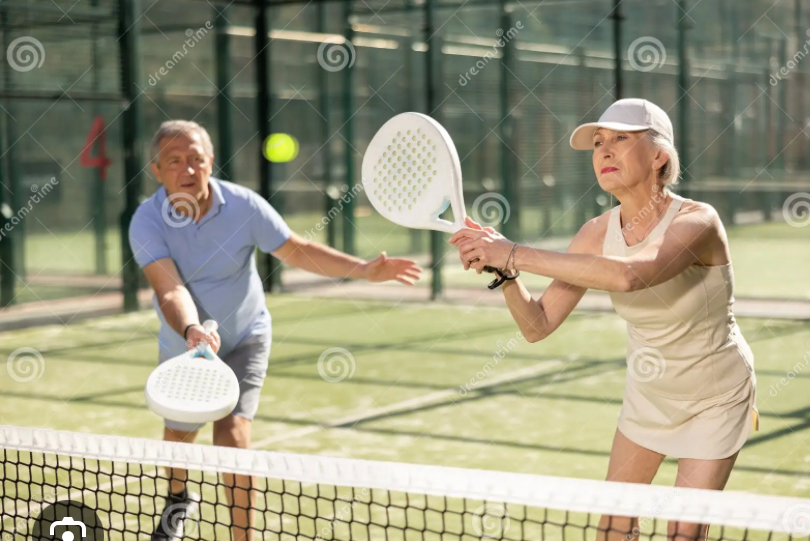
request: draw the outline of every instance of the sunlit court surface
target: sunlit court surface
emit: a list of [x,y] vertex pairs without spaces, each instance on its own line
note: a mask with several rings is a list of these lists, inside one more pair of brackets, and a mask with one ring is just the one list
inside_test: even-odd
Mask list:
[[30,0],[0,3],[3,43],[0,121],[0,540],[465,541],[810,541],[810,92],[810,0],[160,0]]

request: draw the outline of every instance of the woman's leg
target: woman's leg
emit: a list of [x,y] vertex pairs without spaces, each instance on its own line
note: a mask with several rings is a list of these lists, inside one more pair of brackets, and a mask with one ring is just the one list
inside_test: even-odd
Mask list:
[[[739,452],[727,458],[715,460],[685,459],[679,460],[676,482],[676,487],[684,487],[714,490],[721,490],[725,487]],[[678,522],[673,521],[668,524],[668,540],[673,541],[687,541],[706,540],[708,536],[709,525],[701,524]]]
[[[652,482],[665,456],[645,448],[633,442],[626,437],[617,429],[614,438],[609,464],[607,477],[608,481],[648,484]],[[638,518],[607,516],[601,516],[597,537],[597,541],[632,541],[638,538]]]

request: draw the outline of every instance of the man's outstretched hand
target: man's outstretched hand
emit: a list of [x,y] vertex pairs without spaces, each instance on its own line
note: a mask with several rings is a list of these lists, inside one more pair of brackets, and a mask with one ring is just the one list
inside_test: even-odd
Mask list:
[[395,280],[406,285],[412,285],[421,278],[422,269],[412,260],[401,258],[389,258],[385,252],[382,252],[380,256],[367,264],[366,273],[366,280],[373,282],[381,282]]

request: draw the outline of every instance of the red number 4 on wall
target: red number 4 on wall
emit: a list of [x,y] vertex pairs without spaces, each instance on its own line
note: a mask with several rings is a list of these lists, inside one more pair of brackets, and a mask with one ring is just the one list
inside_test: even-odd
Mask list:
[[[91,127],[84,147],[80,156],[80,164],[85,167],[91,167],[100,168],[101,172],[100,176],[102,181],[106,180],[107,169],[111,163],[106,154],[106,139],[104,121],[102,116],[97,116],[94,121]],[[97,153],[95,156],[91,155],[91,151],[97,142]]]

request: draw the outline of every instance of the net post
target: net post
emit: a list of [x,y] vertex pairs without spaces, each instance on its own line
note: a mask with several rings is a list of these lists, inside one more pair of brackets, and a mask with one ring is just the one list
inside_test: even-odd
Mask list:
[[[571,195],[570,200],[575,202],[573,215],[575,220],[570,232],[574,234],[589,220],[591,214],[598,216],[602,212],[595,197],[589,198],[590,190],[594,185],[599,189],[598,183],[594,177],[592,165],[588,160],[577,159],[575,164],[576,176],[582,180],[569,186],[567,182],[559,184],[563,202],[567,200],[566,195]],[[576,64],[582,74],[586,74],[588,69],[586,61],[587,55],[585,48],[581,44],[572,50],[571,56],[576,60]],[[576,107],[584,113],[590,109],[595,102],[592,90],[589,86],[581,91],[579,102]],[[556,137],[555,142],[560,141],[562,137]],[[620,99],[618,92],[615,99]],[[572,127],[567,133],[573,132]],[[576,188],[579,184],[583,188]]]
[[129,103],[122,116],[123,124],[125,199],[124,209],[120,217],[122,252],[122,284],[124,299],[124,311],[129,312],[139,310],[138,297],[140,270],[134,258],[132,248],[129,243],[128,229],[133,216],[139,204],[142,193],[142,160],[140,146],[142,139],[142,107],[139,95],[143,86],[140,81],[141,74],[140,63],[140,33],[141,5],[140,0],[118,0],[120,51],[122,78],[121,82],[122,92]]
[[[441,103],[439,99],[441,75],[440,67],[441,51],[440,38],[434,34],[436,31],[434,26],[435,12],[435,0],[424,0],[423,27],[424,37],[427,48],[425,59],[426,103],[427,114],[441,122],[438,109]],[[442,262],[444,254],[444,235],[438,231],[430,231],[431,269],[431,300],[441,297],[443,289],[442,270]]]
[[95,251],[95,273],[98,275],[107,275],[107,249],[106,236],[107,232],[106,209],[105,184],[103,177],[102,168],[95,168],[92,170],[93,200],[93,208],[92,215],[94,223]]
[[[727,120],[731,128],[726,132],[729,139],[726,155],[728,167],[728,172],[735,182],[740,179],[738,128],[737,109],[738,102],[737,95],[737,72],[741,59],[741,51],[739,42],[741,38],[737,10],[732,8],[729,14],[731,30],[732,46],[732,61],[726,66],[728,78],[727,100],[723,100],[727,107],[731,117]],[[736,215],[739,204],[740,194],[736,188],[731,191],[728,203],[729,207],[727,212],[728,216],[722,218],[731,225],[736,225]]]
[[[343,237],[343,252],[353,255],[356,253],[355,240],[354,207],[355,179],[355,150],[352,145],[354,138],[354,104],[353,87],[354,79],[352,66],[348,65],[343,70],[343,105],[345,122],[343,128],[343,136],[345,140],[345,176],[347,192],[350,196],[342,209],[343,221],[342,229]],[[354,31],[351,23],[352,5],[352,0],[344,0],[343,6],[344,30],[344,38],[349,46],[354,38]]]
[[678,0],[676,15],[678,19],[678,132],[677,140],[681,164],[682,193],[684,197],[690,198],[689,187],[691,180],[688,168],[690,160],[689,143],[689,131],[690,127],[689,120],[689,99],[687,93],[689,81],[688,31],[691,27],[687,21],[688,5],[688,0]]
[[622,22],[623,18],[621,12],[621,4],[622,0],[614,0],[614,5],[611,17],[613,21],[614,59],[614,73],[615,87],[614,100],[622,99],[623,95],[622,53]]
[[[0,307],[6,307],[11,305],[15,297],[15,290],[16,282],[13,270],[14,266],[14,239],[9,233],[5,226],[11,227],[9,219],[12,215],[10,202],[10,195],[7,185],[5,147],[8,143],[3,136],[4,130],[0,130],[0,168],[0,184],[2,188],[0,192]],[[8,121],[4,114],[0,119],[0,126]]]
[[214,12],[215,38],[215,60],[217,95],[217,121],[218,139],[217,160],[219,167],[218,178],[230,181],[234,180],[233,169],[233,140],[230,81],[230,67],[231,39],[228,33],[229,28],[227,19],[230,3],[220,9],[215,5],[211,7]]
[[[16,237],[10,234],[10,229],[12,225],[9,221],[12,215],[13,201],[7,169],[7,146],[14,143],[6,137],[7,133],[5,124],[9,122],[8,115],[4,114],[0,118],[0,166],[0,183],[3,187],[0,191],[0,224],[2,228],[0,232],[0,306],[5,307],[12,305],[15,295],[16,278],[14,270],[15,266],[15,251]],[[7,18],[7,10],[3,7],[0,11],[0,22],[5,23]],[[7,63],[3,62],[3,79],[7,78]],[[4,50],[8,50],[8,38],[4,37],[3,44]],[[4,108],[9,106],[8,100],[4,100]]]
[[[254,45],[256,66],[259,137],[261,146],[271,133],[271,118],[272,98],[270,80],[270,53],[271,49],[269,8],[265,4],[265,0],[253,0],[255,37]],[[259,190],[260,195],[281,213],[280,200],[273,185],[273,166],[260,151],[258,156],[260,177]],[[260,272],[265,291],[276,292],[281,288],[281,266],[279,261],[269,254],[262,254]]]
[[[94,224],[95,248],[95,274],[100,275],[107,275],[107,249],[106,236],[107,232],[105,187],[103,167],[93,168],[91,175],[92,191],[92,217]],[[101,54],[99,40],[99,26],[98,21],[94,21],[91,26],[92,77],[91,81],[93,94],[100,93],[100,87],[102,76],[101,64],[100,60]],[[101,115],[100,105],[97,101],[92,101],[91,115],[94,120]],[[99,0],[91,0],[91,6],[98,7]]]
[[[763,36],[767,60],[763,71],[765,95],[762,101],[761,122],[761,132],[768,143],[759,145],[760,151],[759,161],[762,165],[760,173],[766,172],[770,163],[769,155],[771,146],[771,135],[773,106],[772,85],[770,81],[771,75],[769,70],[770,66],[770,62],[773,56],[772,40],[768,36]],[[773,214],[772,195],[767,191],[762,197],[757,198],[759,203],[760,208],[763,213],[765,221],[769,222],[773,221]]]
[[[786,177],[785,172],[786,132],[786,120],[788,104],[788,79],[778,86],[777,98],[776,100],[777,110],[773,111],[776,116],[776,155],[773,162],[776,167],[775,181],[782,183]],[[786,66],[788,62],[788,58],[789,38],[783,35],[777,41],[779,49],[779,66]],[[781,191],[771,191],[771,208],[780,206],[790,194],[780,190]]]
[[[331,137],[332,139],[331,109],[328,72],[318,63],[314,63],[317,71],[319,107],[321,118],[321,135],[323,142],[321,149],[322,156],[324,203],[325,216],[329,216],[332,209],[336,204],[336,200],[330,192],[332,185],[332,169],[333,165]],[[333,248],[337,248],[337,237],[339,221],[331,218],[327,222],[326,228],[327,244]],[[317,4],[317,32],[323,34],[327,32],[327,5],[323,2]]]
[[[794,118],[798,119],[798,128],[803,131],[807,124],[805,102],[803,94],[799,89],[807,87],[805,66],[805,70],[797,69],[793,76],[797,90],[794,94],[796,111]],[[806,33],[805,29],[802,24],[804,13],[801,0],[795,0],[794,9],[794,30],[797,49],[804,51],[803,41],[808,44],[807,38],[810,38],[810,34]],[[810,165],[807,160],[810,154],[805,152],[797,154],[793,169],[797,171],[810,169]]]
[[507,202],[502,227],[503,233],[507,238],[517,240],[521,237],[520,218],[520,190],[519,181],[516,176],[515,157],[515,125],[514,118],[510,110],[509,75],[516,72],[515,59],[515,46],[513,42],[511,31],[514,23],[512,7],[507,5],[507,0],[499,0],[500,24],[504,43],[502,47],[502,55],[500,65],[499,95],[501,120],[500,125],[500,166],[503,194]]
[[[6,150],[6,186],[10,192],[8,203],[12,212],[18,212],[23,205],[23,190],[21,186],[17,145],[18,137],[14,122],[6,121],[3,125],[6,139],[8,146]],[[12,224],[14,228],[7,232],[7,236],[13,239],[10,246],[13,253],[10,266],[14,279],[25,279],[25,220],[21,220],[16,224]],[[5,90],[14,90],[14,83],[13,72],[4,62],[3,73],[3,82]],[[10,24],[9,17],[9,10],[4,7],[0,12],[0,26],[6,28]],[[11,32],[3,32],[3,50],[10,51]],[[11,101],[6,101],[4,113],[14,119],[14,109]]]
[[[404,51],[404,67],[406,86],[407,111],[417,111],[416,99],[417,93],[413,83],[417,78],[416,71],[414,65],[414,57],[416,53],[414,50],[415,39],[413,34],[401,39],[400,44]],[[424,250],[424,243],[425,231],[417,229],[409,229],[410,243],[410,252],[413,254],[421,254]],[[415,8],[413,0],[409,0],[405,7],[406,18],[410,19],[413,15]]]

